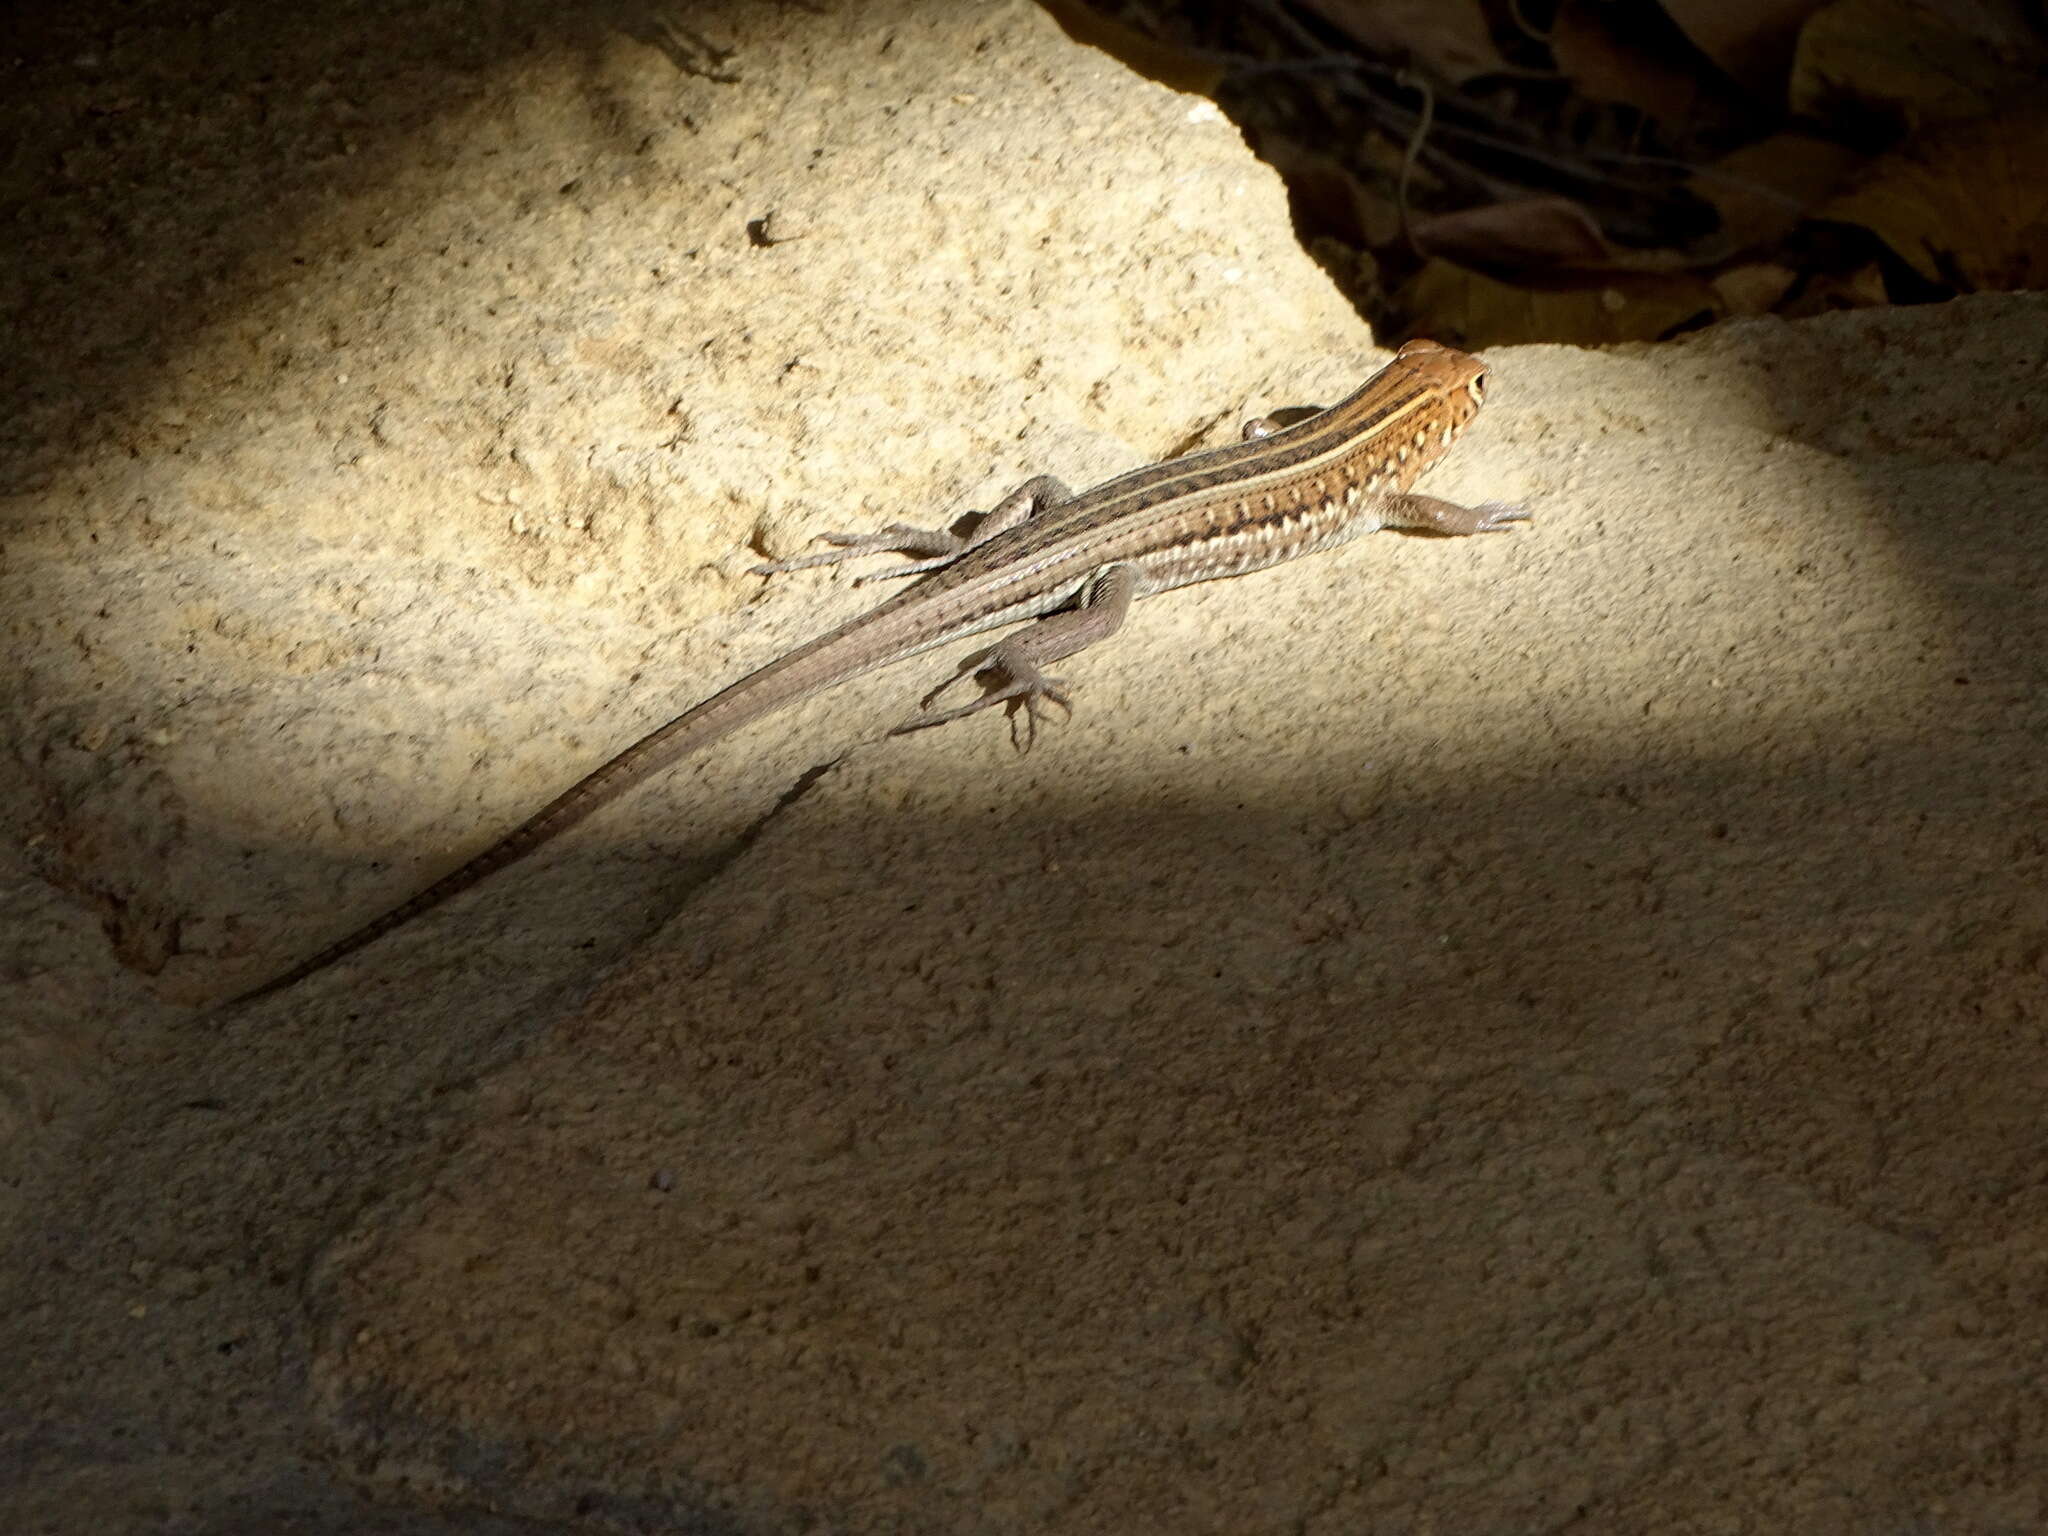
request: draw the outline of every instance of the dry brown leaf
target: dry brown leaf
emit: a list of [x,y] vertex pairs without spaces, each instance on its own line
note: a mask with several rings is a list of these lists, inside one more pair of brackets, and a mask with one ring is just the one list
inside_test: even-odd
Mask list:
[[1508,67],[1495,45],[1480,0],[1309,0],[1309,8],[1320,14],[1328,24],[1357,41],[1363,51],[1380,58],[1409,58],[1428,74],[1457,86],[1477,75],[1495,72]]
[[1797,280],[1798,275],[1793,269],[1774,263],[1754,263],[1731,268],[1712,278],[1712,285],[1721,302],[1722,313],[1729,316],[1753,316],[1772,312]]
[[1842,310],[1889,306],[1891,298],[1881,269],[1874,261],[1855,271],[1840,275],[1823,273],[1812,278],[1794,300],[1777,308],[1776,313],[1786,319],[1801,319]]
[[1599,287],[1551,290],[1511,285],[1445,261],[1430,261],[1403,287],[1395,299],[1396,307],[1414,318],[1417,334],[1458,337],[1473,348],[1544,341],[1589,345],[1660,339],[1687,323],[1720,315],[1720,299],[1706,282],[1680,274],[1618,273]]
[[1563,197],[1537,197],[1470,208],[1417,220],[1411,233],[1419,250],[1482,270],[1498,272],[1564,267],[1604,265],[1611,251],[1593,218],[1581,205]]
[[1724,72],[1761,101],[1781,101],[1800,33],[1809,16],[1823,7],[1825,0],[1663,0],[1664,10],[1693,43]]
[[1873,163],[1855,189],[1825,206],[1820,216],[1869,228],[1925,278],[1969,292],[2048,287],[2048,180],[2040,172],[2048,162],[2048,108],[2038,106],[1993,118],[1935,127]]
[[1801,35],[1789,90],[1792,111],[1826,121],[1839,115],[1845,98],[1870,111],[1899,119],[1909,129],[1955,119],[1983,116],[2019,90],[2036,89],[2042,60],[2040,41],[2010,0],[1952,0],[1936,9],[1916,0],[1836,0],[1812,18]]
[[1689,189],[1716,208],[1722,225],[1713,242],[1720,260],[1773,244],[1843,188],[1866,159],[1861,153],[1805,134],[1785,132],[1747,146],[1694,173]]
[[[1643,46],[1634,29],[1616,27],[1616,8],[1603,0],[1564,0],[1549,30],[1550,47],[1559,71],[1588,99],[1629,104],[1657,122],[1685,124],[1692,121],[1705,86],[1698,76],[1697,57],[1666,57]],[[1675,53],[1686,53],[1681,44],[1674,44]]]

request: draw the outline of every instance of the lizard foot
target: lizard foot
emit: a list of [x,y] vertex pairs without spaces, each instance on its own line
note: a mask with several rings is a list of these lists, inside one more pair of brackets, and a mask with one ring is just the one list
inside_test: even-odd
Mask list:
[[[1063,719],[1071,718],[1072,708],[1065,680],[1045,675],[1033,662],[994,655],[970,662],[923,698],[920,711],[898,728],[898,732],[928,728],[953,721],[998,704],[1007,706],[1012,744],[1020,755],[1027,754],[1035,743],[1040,724],[1051,719],[1047,705],[1059,708]],[[941,694],[971,676],[984,680],[984,695],[964,705],[941,711],[931,707]]]
[[1494,501],[1470,507],[1429,496],[1410,493],[1385,497],[1380,504],[1383,526],[1413,533],[1453,536],[1509,531],[1510,524],[1530,519],[1530,510],[1519,504]]
[[761,564],[751,568],[753,574],[770,575],[840,563],[874,552],[904,552],[926,557],[856,578],[854,585],[923,574],[951,563],[966,548],[966,540],[945,530],[925,529],[898,522],[870,534],[834,532],[820,535],[818,540],[836,546],[828,551]]
[[1489,501],[1470,508],[1475,520],[1474,532],[1483,533],[1510,531],[1506,525],[1514,522],[1531,520],[1531,510],[1523,504]]

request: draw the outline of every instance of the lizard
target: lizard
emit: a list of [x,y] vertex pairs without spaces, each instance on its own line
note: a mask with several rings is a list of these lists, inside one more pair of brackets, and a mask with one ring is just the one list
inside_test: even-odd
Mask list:
[[[1138,468],[1077,494],[1051,475],[1026,480],[963,533],[895,523],[873,534],[825,534],[828,551],[756,566],[757,574],[779,574],[889,550],[918,557],[859,579],[921,578],[874,608],[760,666],[620,751],[494,843],[414,895],[234,1001],[244,1003],[294,985],[525,857],[658,771],[758,720],[832,687],[952,642],[1026,620],[1030,625],[963,659],[896,731],[940,725],[998,704],[1007,706],[1016,747],[1027,752],[1050,708],[1072,714],[1067,684],[1043,669],[1117,633],[1134,600],[1190,584],[1252,572],[1386,528],[1453,536],[1502,531],[1529,514],[1521,507],[1489,502],[1470,509],[1410,490],[1471,423],[1485,399],[1486,365],[1472,355],[1419,338],[1405,343],[1387,365],[1338,404],[1254,418],[1235,443]],[[949,708],[934,708],[940,696],[971,678],[982,684],[982,695]]]

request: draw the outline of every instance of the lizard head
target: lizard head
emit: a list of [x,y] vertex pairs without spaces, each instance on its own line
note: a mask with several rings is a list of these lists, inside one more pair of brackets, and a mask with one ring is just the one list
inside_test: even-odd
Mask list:
[[1470,424],[1483,404],[1488,377],[1486,364],[1481,358],[1420,337],[1402,344],[1395,359],[1409,366],[1412,378],[1426,381],[1441,400],[1448,428],[1455,438]]

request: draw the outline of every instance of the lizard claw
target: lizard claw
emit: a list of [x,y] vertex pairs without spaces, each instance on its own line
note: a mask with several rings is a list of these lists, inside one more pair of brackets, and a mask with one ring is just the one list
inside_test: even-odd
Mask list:
[[898,522],[872,533],[826,532],[813,541],[835,546],[830,550],[756,565],[750,569],[753,574],[770,575],[841,563],[871,553],[905,551],[928,558],[858,578],[854,584],[918,574],[946,565],[959,554],[963,541],[946,531],[925,529]]
[[1530,520],[1532,514],[1526,506],[1516,503],[1489,501],[1470,508],[1476,519],[1474,532],[1484,533],[1510,531],[1506,525],[1514,522]]
[[[1035,743],[1040,722],[1048,718],[1046,705],[1056,706],[1065,718],[1071,718],[1072,707],[1064,679],[1048,677],[1032,663],[997,661],[990,657],[969,661],[921,700],[920,711],[896,729],[900,732],[928,728],[954,721],[998,704],[1006,705],[1010,719],[1012,744],[1020,755],[1026,754]],[[1001,675],[1001,684],[987,687],[981,697],[942,712],[932,708],[937,699],[956,684],[985,673]],[[1021,727],[1017,716],[1024,715]]]
[[[1070,699],[1064,689],[1064,680],[1040,676],[1038,686],[1007,696],[1011,742],[1014,749],[1020,756],[1026,755],[1035,744],[1040,721],[1049,717],[1045,707],[1048,703],[1060,709],[1062,723],[1071,720],[1073,711]],[[1021,733],[1019,727],[1020,712],[1024,721]]]

